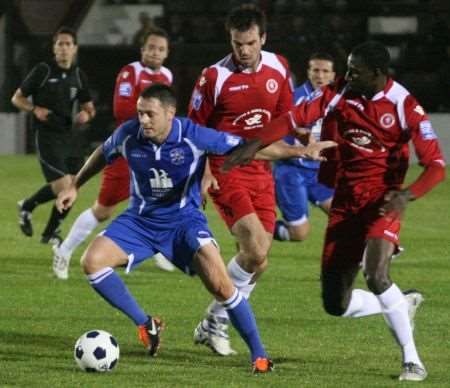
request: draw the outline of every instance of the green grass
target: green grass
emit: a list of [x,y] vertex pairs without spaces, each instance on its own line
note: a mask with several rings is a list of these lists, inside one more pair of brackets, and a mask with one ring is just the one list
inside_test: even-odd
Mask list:
[[[276,371],[271,375],[251,376],[247,349],[235,331],[231,332],[234,346],[240,354],[230,358],[219,358],[207,349],[192,345],[192,330],[203,315],[210,298],[197,279],[192,279],[178,272],[169,274],[159,271],[148,261],[126,277],[126,283],[148,312],[162,316],[168,326],[163,337],[163,348],[159,358],[148,359],[137,340],[134,324],[105,303],[93,292],[79,269],[78,260],[85,246],[77,252],[71,263],[70,280],[63,282],[51,277],[51,247],[39,244],[38,237],[44,226],[51,205],[39,207],[34,213],[35,236],[26,239],[17,227],[16,202],[44,183],[35,157],[0,156],[1,245],[0,294],[0,387],[142,387],[249,387],[253,386],[282,387],[386,387],[399,385],[396,379],[400,369],[400,353],[381,316],[358,319],[333,318],[324,313],[321,306],[319,283],[319,262],[325,217],[316,210],[312,212],[313,233],[306,243],[274,243],[267,272],[260,281],[251,298],[264,342],[276,365]],[[424,292],[426,301],[417,317],[416,336],[419,351],[429,371],[429,378],[421,386],[448,387],[449,383],[450,337],[449,333],[450,299],[449,264],[450,233],[449,210],[450,185],[447,181],[423,199],[411,204],[406,215],[401,237],[407,252],[392,265],[392,278],[403,288],[416,287]],[[104,329],[116,336],[121,348],[121,357],[117,369],[107,374],[89,374],[79,371],[72,356],[74,342],[81,334],[89,329]],[[223,224],[209,204],[210,224],[221,246],[223,255],[227,260],[234,254],[234,243]],[[97,177],[85,187],[63,229],[66,234],[75,217],[96,199],[98,182]],[[413,167],[411,175],[415,176],[420,170]]]

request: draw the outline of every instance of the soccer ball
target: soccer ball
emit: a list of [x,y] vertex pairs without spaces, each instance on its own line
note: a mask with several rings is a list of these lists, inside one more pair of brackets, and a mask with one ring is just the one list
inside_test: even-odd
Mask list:
[[74,349],[74,358],[78,365],[83,371],[92,372],[102,372],[111,371],[116,366],[119,359],[119,346],[115,338],[108,332],[101,330],[93,330],[85,333],[77,340]]

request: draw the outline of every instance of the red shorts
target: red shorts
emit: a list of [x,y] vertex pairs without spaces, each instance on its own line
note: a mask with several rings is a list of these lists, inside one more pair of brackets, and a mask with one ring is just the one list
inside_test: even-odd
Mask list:
[[362,260],[367,240],[371,238],[380,238],[391,242],[397,247],[399,244],[399,235],[401,224],[399,214],[390,214],[383,216],[379,216],[379,209],[384,202],[383,200],[384,192],[373,195],[368,191],[364,196],[363,200],[359,202],[360,208],[355,208],[355,201],[346,197],[341,197],[335,196],[330,214],[326,231],[324,246],[322,257],[322,269],[329,270],[344,270],[357,268]]
[[218,212],[227,225],[229,229],[239,220],[248,214],[255,213],[258,217],[267,232],[273,234],[276,219],[275,202],[275,196],[273,178],[264,177],[264,179],[251,181],[226,176],[218,179],[220,190],[216,191],[209,190],[210,195]]
[[129,182],[130,178],[127,160],[123,157],[119,157],[103,169],[100,190],[98,201],[100,205],[107,207],[113,206],[125,200],[129,197]]

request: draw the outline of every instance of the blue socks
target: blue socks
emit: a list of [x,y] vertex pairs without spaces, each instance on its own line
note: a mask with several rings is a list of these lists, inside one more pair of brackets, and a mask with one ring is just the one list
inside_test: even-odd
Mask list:
[[94,290],[113,306],[121,311],[134,321],[136,325],[143,325],[148,321],[148,317],[131,294],[123,281],[117,273],[115,273],[111,267],[107,267],[95,273],[87,275],[90,283]]
[[250,350],[252,362],[253,362],[259,357],[268,357],[261,342],[254,315],[250,305],[244,297],[239,292],[237,288],[232,296],[232,297],[221,303],[226,309],[233,325],[247,344]]

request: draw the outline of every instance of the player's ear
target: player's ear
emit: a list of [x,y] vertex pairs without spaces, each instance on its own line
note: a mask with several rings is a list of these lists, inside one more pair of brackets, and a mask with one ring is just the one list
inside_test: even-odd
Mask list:
[[375,68],[374,71],[375,76],[377,76],[377,77],[382,75],[383,74],[380,68]]
[[167,112],[169,116],[170,119],[173,119],[175,117],[176,113],[176,107],[172,105],[168,105],[167,108]]
[[264,45],[266,41],[267,35],[268,34],[264,33],[261,35],[261,41],[262,45]]

